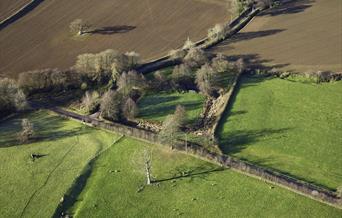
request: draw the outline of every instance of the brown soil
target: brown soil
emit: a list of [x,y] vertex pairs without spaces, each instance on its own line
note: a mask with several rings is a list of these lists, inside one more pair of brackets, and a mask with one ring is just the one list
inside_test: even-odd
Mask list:
[[265,12],[256,17],[253,21],[231,40],[225,41],[213,50],[215,52],[221,52],[236,58],[240,56],[246,57],[260,65],[270,68],[274,67],[281,70],[301,72],[310,72],[322,70],[342,72],[342,0],[298,0],[278,8],[272,9]]
[[[213,0],[142,0],[138,1],[134,0],[103,0],[99,1],[87,0],[46,0],[24,17],[0,31],[0,74],[15,78],[19,72],[44,68],[67,68],[73,65],[78,54],[92,52],[98,52],[110,48],[122,51],[136,51],[141,54],[144,60],[153,59],[165,54],[171,49],[181,46],[188,36],[194,41],[201,39],[206,35],[207,29],[217,23],[221,23],[230,19],[225,7],[217,1]],[[96,28],[102,28],[106,30],[99,33],[80,37],[73,37],[69,32],[69,24],[78,17],[89,22]]]
[[29,2],[31,1],[29,0],[0,0],[0,21],[1,21],[5,19],[13,14],[19,9]]

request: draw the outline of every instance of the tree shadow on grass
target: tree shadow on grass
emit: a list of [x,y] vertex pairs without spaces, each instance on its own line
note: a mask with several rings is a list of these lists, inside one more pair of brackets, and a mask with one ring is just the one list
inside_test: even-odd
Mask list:
[[110,26],[102,27],[88,32],[92,34],[97,34],[108,35],[122,33],[126,33],[130,31],[135,29],[136,28],[135,26],[123,25],[120,25],[116,26]]
[[291,1],[280,1],[284,3],[283,4],[279,6],[266,10],[260,13],[258,16],[276,16],[288,14],[293,14],[300,13],[311,7],[315,0],[293,0]]
[[[48,116],[47,113],[35,112],[30,113],[24,113],[17,116],[5,122],[0,124],[0,149],[3,148],[22,145],[24,146],[31,143],[40,142],[47,142],[65,138],[72,137],[79,135],[87,134],[90,130],[86,129],[82,126],[68,130],[60,129],[64,127],[69,120],[56,116]],[[33,138],[26,144],[22,144],[18,141],[17,136],[21,129],[21,120],[24,118],[28,118],[33,124],[35,133]]]
[[[138,103],[140,103],[140,112],[139,117],[142,118],[146,117],[146,118],[150,119],[164,117],[170,114],[173,114],[175,110],[177,105],[181,105],[185,107],[187,111],[190,111],[195,110],[202,107],[203,103],[199,101],[176,102],[174,101],[180,98],[181,97],[176,96],[161,96],[153,97],[149,96],[150,100],[142,100],[144,101]],[[194,122],[194,120],[190,118],[189,122]],[[170,102],[169,104],[167,103]]]
[[165,178],[155,180],[156,183],[171,181],[172,181],[189,178],[189,182],[193,182],[196,179],[206,179],[210,174],[218,172],[223,171],[226,169],[222,167],[203,165],[195,167],[189,167],[185,165],[184,166],[180,166],[171,171],[170,174],[172,174],[172,176]]

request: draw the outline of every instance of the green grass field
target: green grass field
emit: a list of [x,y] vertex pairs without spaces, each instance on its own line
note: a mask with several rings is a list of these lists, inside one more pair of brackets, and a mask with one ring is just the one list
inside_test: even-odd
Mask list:
[[205,100],[205,97],[195,92],[190,91],[185,93],[173,92],[170,93],[168,92],[152,93],[145,96],[138,102],[138,106],[140,111],[139,118],[148,119],[146,120],[163,121],[168,114],[173,114],[177,105],[181,105],[185,107],[187,111],[188,120],[190,123],[196,121],[199,117],[200,113],[202,112],[203,104]]
[[[0,206],[1,210],[0,217],[51,217],[64,194],[84,167],[93,156],[99,152],[109,147],[119,136],[85,126],[79,123],[58,117],[45,111],[41,111],[28,114],[24,114],[0,124],[0,158],[1,162],[0,169]],[[36,138],[34,142],[20,145],[16,139],[16,134],[20,128],[21,118],[29,118],[35,127],[36,134]],[[31,153],[46,155],[32,162],[30,155]]]
[[[126,137],[119,143],[115,144],[96,161],[91,175],[77,202],[71,210],[76,217],[211,217],[340,217],[341,211],[278,187],[271,189],[269,184],[229,170],[222,170],[217,166],[184,154],[172,151],[166,148],[151,145]],[[143,174],[138,172],[136,165],[132,164],[132,159],[138,151],[142,151],[145,146],[153,150],[152,174],[159,183],[155,185],[149,186],[138,193],[138,188],[143,184],[145,179]],[[181,177],[181,172],[189,172],[192,176]]]
[[327,83],[319,84],[296,82],[278,79],[263,79],[243,77],[233,104],[226,113],[221,126],[218,131],[222,150],[226,153],[254,162],[260,165],[270,167],[299,178],[334,189],[342,184],[342,94],[342,82]]

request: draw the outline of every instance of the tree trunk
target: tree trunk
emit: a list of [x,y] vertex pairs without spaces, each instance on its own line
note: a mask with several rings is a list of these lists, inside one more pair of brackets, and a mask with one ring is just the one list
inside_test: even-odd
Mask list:
[[150,164],[148,160],[145,164],[146,172],[146,180],[147,178],[146,184],[149,185],[151,184],[151,178],[150,167],[151,169]]

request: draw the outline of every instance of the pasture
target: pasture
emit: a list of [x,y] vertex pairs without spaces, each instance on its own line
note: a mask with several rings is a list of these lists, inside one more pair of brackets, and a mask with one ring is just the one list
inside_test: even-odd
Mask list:
[[333,189],[342,185],[342,139],[341,135],[342,131],[342,82],[325,83],[319,84],[296,82],[278,79],[246,77],[242,78],[232,104],[228,109],[219,128],[220,145],[223,152],[255,163],[262,166],[275,169],[284,173]]
[[[217,166],[190,156],[158,146],[150,145],[144,142],[125,137],[98,158],[94,165],[92,173],[88,179],[85,187],[70,210],[75,217],[202,217],[261,217],[340,217],[340,210],[327,206],[286,190],[229,170],[224,170]],[[152,175],[156,183],[141,190],[141,186],[145,183],[145,177],[131,160],[145,148],[152,149]]]
[[[47,0],[23,17],[7,27],[0,32],[0,41],[5,43],[0,43],[0,75],[16,78],[19,72],[45,68],[70,68],[74,63],[78,54],[95,53],[108,49],[115,49],[122,52],[135,51],[141,54],[143,60],[147,60],[159,57],[167,54],[169,50],[182,46],[188,36],[193,42],[206,36],[208,29],[218,23],[228,21],[230,17],[225,7],[216,1],[182,0],[143,0],[138,2],[134,0],[102,0],[100,4],[95,1],[73,0],[61,0],[57,1]],[[77,18],[83,19],[99,30],[96,34],[87,35],[83,37],[74,37],[70,34],[69,27],[70,23]]]
[[[118,136],[114,134],[109,133],[85,126],[76,122],[61,118],[55,115],[45,111],[41,111],[28,114],[24,114],[4,122],[0,123],[0,156],[1,162],[0,171],[0,204],[1,212],[0,217],[51,217],[64,194],[69,188],[91,158],[98,153],[109,147]],[[20,129],[20,124],[21,118],[28,118],[34,124],[35,134],[35,139],[31,142],[27,144],[20,144],[16,139],[16,135]],[[32,154],[38,154],[42,156],[34,160],[29,156]]]
[[285,71],[305,72],[324,71],[342,72],[342,15],[341,11],[342,5],[342,1],[338,0],[296,0],[275,8],[264,11],[251,21],[241,32],[237,34],[231,39],[226,40],[213,49],[212,52],[221,52],[229,56],[233,59],[244,57],[251,65],[262,68],[270,69],[274,68],[278,70]]

